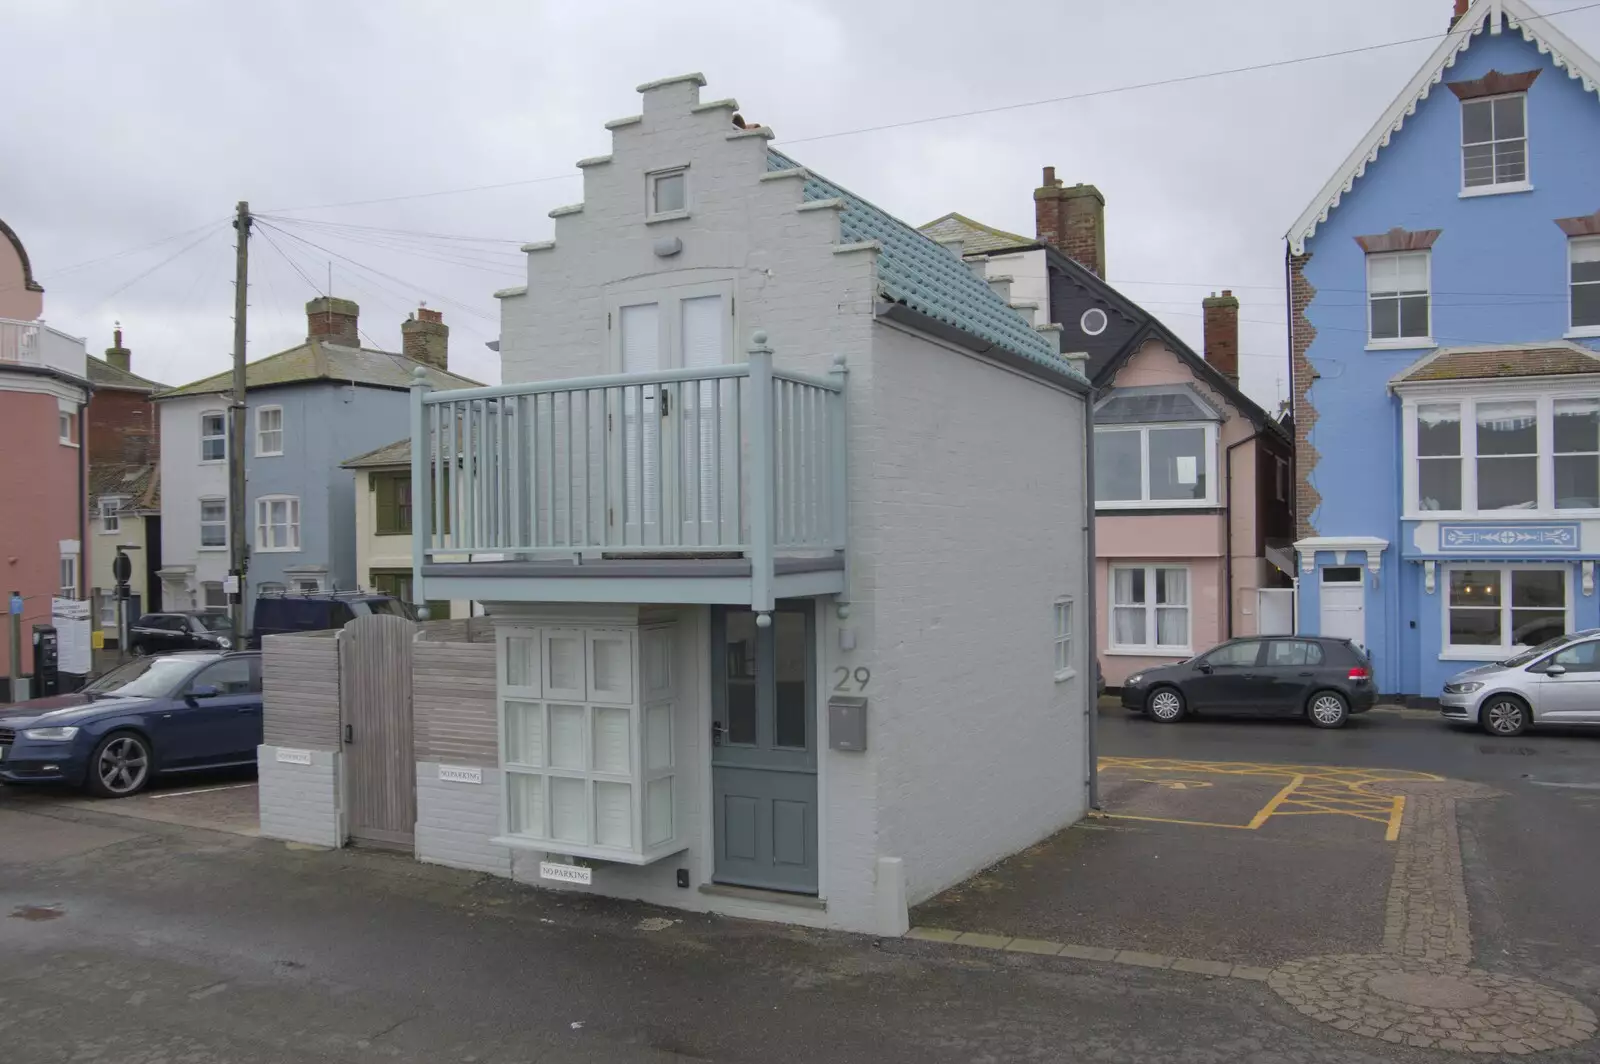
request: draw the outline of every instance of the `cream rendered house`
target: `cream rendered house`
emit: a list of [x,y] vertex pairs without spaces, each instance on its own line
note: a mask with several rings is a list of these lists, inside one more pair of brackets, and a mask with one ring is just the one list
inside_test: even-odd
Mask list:
[[[359,584],[364,588],[381,591],[407,602],[413,602],[412,559],[410,442],[409,437],[342,462],[341,467],[353,471],[354,483],[356,573]],[[470,600],[437,600],[426,603],[433,619],[468,617],[472,613]]]

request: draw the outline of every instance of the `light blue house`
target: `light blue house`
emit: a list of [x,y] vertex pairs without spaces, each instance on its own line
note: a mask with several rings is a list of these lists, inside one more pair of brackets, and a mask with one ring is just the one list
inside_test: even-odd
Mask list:
[[1454,28],[1288,233],[1288,271],[1297,447],[1299,629],[1356,638],[1372,653],[1380,691],[1435,697],[1447,676],[1566,631],[1600,625],[1593,559],[1600,555],[1600,66],[1521,0],[1460,2]]
[[[447,371],[448,330],[436,312],[425,311],[402,324],[404,354],[363,347],[355,302],[322,296],[307,303],[308,331],[306,342],[248,364],[246,372],[247,617],[261,591],[352,589],[368,582],[356,566],[355,491],[365,490],[339,462],[392,441],[409,416],[409,390],[419,368],[432,388],[453,389],[478,383]],[[162,589],[170,608],[226,608],[225,580],[229,563],[226,411],[232,373],[225,373],[157,394],[161,410],[163,494]]]

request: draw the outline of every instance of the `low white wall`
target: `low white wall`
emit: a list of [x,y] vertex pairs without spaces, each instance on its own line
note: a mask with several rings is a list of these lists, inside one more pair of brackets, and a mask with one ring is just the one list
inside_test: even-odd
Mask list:
[[[338,847],[343,844],[339,796],[339,754],[321,750],[300,750],[265,745],[258,747],[260,834],[264,837],[327,847]],[[279,760],[280,751],[292,758],[309,753],[310,765]]]
[[[503,773],[497,768],[482,766],[445,765],[446,773],[455,779],[441,779],[441,765],[435,761],[417,763],[415,854],[420,861],[505,876],[513,874],[509,849],[489,843],[489,839],[500,834],[500,808],[503,792]],[[470,778],[473,773],[479,774],[481,783],[461,782],[462,775]]]

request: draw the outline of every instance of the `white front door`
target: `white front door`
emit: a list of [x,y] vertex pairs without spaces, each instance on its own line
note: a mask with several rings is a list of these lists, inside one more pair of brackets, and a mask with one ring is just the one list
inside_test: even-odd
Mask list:
[[1365,650],[1364,586],[1363,569],[1359,566],[1324,567],[1321,572],[1320,635],[1348,639]]

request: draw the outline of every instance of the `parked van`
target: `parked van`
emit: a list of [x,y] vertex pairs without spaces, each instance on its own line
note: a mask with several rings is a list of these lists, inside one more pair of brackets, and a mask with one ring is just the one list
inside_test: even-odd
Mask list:
[[262,593],[256,600],[251,633],[253,644],[259,647],[261,638],[269,635],[338,629],[357,617],[376,614],[399,616],[415,620],[415,611],[410,604],[378,592],[354,591],[286,591]]

